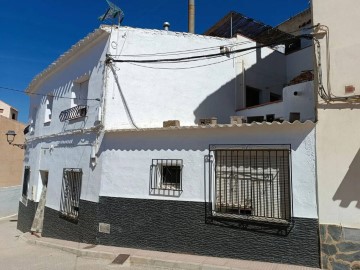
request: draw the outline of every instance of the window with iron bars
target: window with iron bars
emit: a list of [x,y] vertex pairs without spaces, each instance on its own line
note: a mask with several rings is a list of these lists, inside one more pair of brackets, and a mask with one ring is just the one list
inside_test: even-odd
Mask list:
[[279,145],[263,146],[259,145],[257,146],[217,146],[214,145],[209,148],[214,162],[213,171],[214,177],[213,184],[214,190],[213,213],[219,216],[239,218],[237,217],[253,217],[266,219],[283,220],[290,220],[291,216],[291,161],[290,155],[291,151],[290,146]]
[[[151,167],[151,181],[150,186],[152,194],[156,194],[154,192],[158,191],[157,194],[159,194],[159,191],[171,191],[177,192],[182,191],[182,173],[183,161],[179,159],[153,159]],[[176,195],[168,193],[163,195]]]
[[25,166],[23,178],[22,195],[22,201],[25,205],[27,200],[28,194],[28,189],[30,177],[30,168],[29,166]]
[[61,217],[70,221],[76,223],[78,222],[79,212],[79,207],[81,191],[82,177],[82,169],[73,169],[67,168],[63,170],[63,175],[62,188],[60,206],[60,217]]

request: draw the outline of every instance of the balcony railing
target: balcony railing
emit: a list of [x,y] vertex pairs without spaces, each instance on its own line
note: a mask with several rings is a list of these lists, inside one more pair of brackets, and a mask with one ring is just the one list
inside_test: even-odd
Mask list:
[[87,115],[87,106],[83,105],[79,105],[63,111],[62,111],[59,116],[60,121],[63,122],[67,120],[71,120],[79,118],[84,117]]

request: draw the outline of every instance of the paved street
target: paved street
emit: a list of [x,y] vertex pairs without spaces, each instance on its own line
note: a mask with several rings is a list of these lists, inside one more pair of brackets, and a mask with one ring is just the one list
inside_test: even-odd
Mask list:
[[[299,266],[240,260],[172,253],[118,247],[104,246],[100,245],[94,246],[87,244],[43,237],[44,238],[38,238],[28,233],[24,235],[16,229],[17,221],[16,217],[0,219],[0,270],[4,269],[9,270],[43,270],[47,269],[76,270],[115,270],[119,269],[124,270],[142,270],[146,269],[157,270],[183,269],[214,270],[228,270],[232,269],[263,270],[318,270],[314,268]],[[118,264],[111,264],[115,257],[124,255],[130,257],[124,265]]]
[[16,223],[17,217],[12,217],[14,218],[0,219],[0,269],[13,270],[41,270],[54,269],[65,270],[69,269],[73,270],[90,270],[107,269],[110,262],[109,260],[89,258],[87,257],[77,257],[76,255],[56,249],[45,247],[30,245],[19,238],[21,232],[16,230]]

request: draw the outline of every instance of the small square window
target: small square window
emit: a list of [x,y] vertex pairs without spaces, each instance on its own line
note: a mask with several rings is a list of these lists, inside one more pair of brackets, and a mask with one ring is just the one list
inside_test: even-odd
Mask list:
[[[182,191],[182,170],[183,164],[182,160],[176,159],[153,159],[151,167],[151,194],[163,195],[176,196]],[[173,195],[170,191],[174,191]]]
[[52,118],[53,102],[54,96],[51,94],[49,94],[46,99],[45,104],[45,113],[44,124],[49,124],[51,122]]
[[173,189],[173,188],[178,189],[180,188],[181,166],[172,166],[162,165],[162,176],[161,180],[162,180],[161,184],[162,188],[166,188]]
[[72,88],[71,97],[71,108],[74,107],[81,105],[87,105],[88,91],[89,84],[89,80],[86,76],[87,79],[83,81],[79,82],[75,82]]

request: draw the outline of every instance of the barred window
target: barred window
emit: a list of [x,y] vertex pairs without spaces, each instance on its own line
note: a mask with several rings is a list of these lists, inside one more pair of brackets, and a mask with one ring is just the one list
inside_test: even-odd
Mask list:
[[66,168],[63,172],[62,190],[61,194],[60,209],[60,216],[63,218],[75,223],[77,223],[79,214],[79,207],[81,191],[82,177],[82,169],[70,169]]
[[248,146],[244,147],[238,146],[227,147],[215,146],[212,155],[213,153],[215,163],[214,168],[214,187],[215,195],[213,209],[215,214],[227,216],[250,216],[286,220],[291,219],[291,185],[290,162],[290,155],[291,149],[287,146]]
[[22,195],[23,199],[25,199],[26,201],[28,194],[28,189],[30,177],[30,168],[29,166],[25,166],[23,178]]
[[150,171],[151,175],[150,183],[151,193],[160,195],[162,193],[159,191],[174,191],[174,193],[168,192],[163,192],[163,195],[172,195],[176,196],[177,192],[182,191],[182,170],[183,164],[182,160],[178,159],[153,159]]

